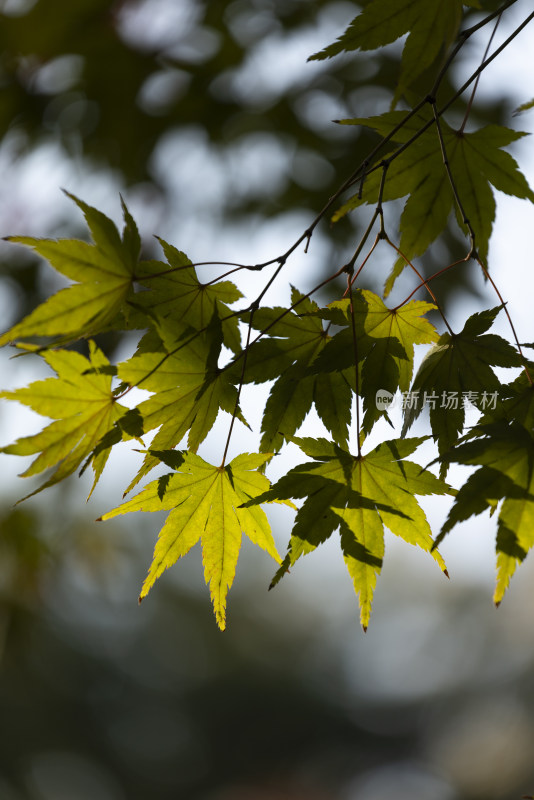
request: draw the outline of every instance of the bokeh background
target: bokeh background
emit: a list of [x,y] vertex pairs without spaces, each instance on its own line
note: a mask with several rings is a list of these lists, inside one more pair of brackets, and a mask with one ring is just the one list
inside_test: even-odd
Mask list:
[[[88,480],[74,479],[13,509],[13,502],[30,489],[14,474],[22,469],[14,457],[0,456],[0,800],[358,800],[512,800],[534,792],[534,682],[533,569],[527,558],[500,609],[491,607],[495,523],[485,516],[457,528],[442,547],[452,578],[448,583],[427,557],[389,538],[369,632],[359,630],[357,605],[334,540],[304,560],[268,595],[272,567],[264,555],[245,542],[229,602],[229,628],[221,635],[214,623],[197,548],[164,576],[140,608],[135,603],[161,521],[145,514],[103,525],[93,520],[117,503],[133,472],[135,455],[127,450],[115,454],[88,506]],[[0,0],[0,235],[84,236],[81,215],[60,191],[61,186],[120,221],[120,191],[142,230],[146,256],[157,254],[156,232],[199,261],[215,259],[257,263],[280,254],[295,240],[372,143],[367,133],[335,125],[331,120],[387,110],[402,48],[397,42],[383,53],[345,56],[323,64],[305,60],[341,33],[359,7],[344,0],[77,0]],[[531,341],[532,207],[500,196],[489,266],[509,302],[522,341]],[[482,77],[470,125],[499,122],[532,131],[533,115],[511,116],[534,92],[528,81],[534,37],[528,28]],[[331,228],[327,222],[316,231],[308,255],[297,252],[268,298],[287,303],[289,281],[307,290],[343,263],[369,218],[362,212]],[[0,318],[3,331],[60,285],[59,279],[28,253],[2,241],[0,249]],[[436,288],[453,322],[496,302],[478,275],[466,269]],[[0,354],[1,388],[15,387],[46,374],[38,359],[15,359],[5,350]],[[4,402],[0,408],[0,444],[40,429],[40,418]],[[486,32],[462,53],[443,88],[444,98],[476,68],[488,39]],[[465,244],[453,229],[421,261],[427,273],[465,253]],[[378,251],[363,283],[378,289],[392,263],[391,253]],[[519,0],[501,21],[496,46],[531,9],[529,0]],[[290,530],[290,514],[282,509],[270,516],[282,553]],[[527,177],[534,183],[533,146],[525,138],[514,150]],[[134,341],[107,336],[99,344],[120,358],[131,352]],[[217,458],[228,420],[222,420],[200,453]],[[425,508],[436,530],[446,515],[447,503],[433,499]],[[246,397],[246,412],[257,424],[262,392]],[[256,439],[237,428],[235,451],[257,447]],[[258,276],[240,278],[240,289],[257,293]],[[296,458],[290,447],[273,478]],[[460,99],[451,116],[461,120],[467,98]],[[310,416],[306,431],[317,432],[318,421]],[[414,92],[427,93],[424,76]]]

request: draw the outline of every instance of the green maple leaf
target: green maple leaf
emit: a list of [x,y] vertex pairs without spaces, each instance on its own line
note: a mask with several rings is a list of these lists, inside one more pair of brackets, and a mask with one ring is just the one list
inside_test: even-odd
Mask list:
[[108,327],[115,319],[121,310],[127,312],[125,302],[131,294],[134,271],[140,248],[139,235],[134,221],[123,202],[125,224],[122,239],[113,223],[103,214],[72,195],[69,195],[83,212],[92,235],[94,244],[72,239],[54,240],[17,236],[8,237],[9,241],[20,243],[31,247],[51,264],[57,272],[78,283],[60,290],[0,337],[0,346],[12,341],[43,337],[64,341],[68,341],[91,336]]
[[246,505],[269,501],[306,498],[296,516],[287,555],[273,581],[273,586],[301,556],[312,551],[341,526],[341,548],[355,591],[359,594],[362,626],[366,629],[369,621],[374,590],[384,554],[384,527],[408,542],[430,552],[445,573],[445,564],[433,544],[430,528],[423,511],[415,499],[415,495],[450,493],[450,487],[431,473],[406,459],[425,438],[384,442],[367,454],[358,457],[326,439],[291,438],[313,460],[293,468],[266,492]]
[[144,261],[140,263],[137,272],[137,280],[149,290],[136,295],[136,303],[153,315],[160,317],[168,317],[186,324],[200,331],[208,326],[215,312],[222,321],[225,344],[235,352],[240,352],[240,337],[237,318],[227,306],[244,296],[231,281],[221,281],[213,283],[200,283],[194,267],[188,257],[176,248],[159,238],[168,262],[158,261]]
[[[490,125],[471,133],[454,130],[442,119],[441,127],[449,164],[463,208],[475,234],[477,251],[483,262],[487,261],[489,240],[491,235],[496,207],[492,187],[507,194],[534,202],[534,194],[512,156],[502,149],[527,134],[496,125]],[[434,124],[413,144],[395,157],[388,168],[383,195],[384,202],[408,196],[400,221],[400,249],[407,259],[422,255],[448,224],[449,215],[454,206],[454,199]],[[337,220],[364,202],[375,204],[378,200],[383,170],[377,169],[366,178],[362,191],[352,197],[336,213],[332,219]],[[405,112],[391,111],[377,117],[342,120],[342,124],[356,124],[371,128],[382,136],[388,135],[404,120]],[[432,118],[429,107],[412,116],[393,136],[393,142],[403,145]],[[406,265],[405,259],[399,257],[386,284],[386,295],[390,291],[396,279]],[[468,233],[456,207],[457,221],[463,231]]]
[[321,60],[332,57],[344,51],[363,51],[376,50],[409,33],[403,50],[401,73],[399,79],[398,94],[434,63],[442,50],[448,48],[456,36],[462,17],[462,0],[435,0],[431,3],[426,0],[372,0],[358,14],[341,37],[334,43],[312,56],[310,60]]
[[425,407],[429,408],[432,431],[441,455],[449,450],[456,442],[464,427],[465,419],[464,395],[468,393],[472,404],[483,409],[497,401],[501,385],[491,366],[512,367],[521,366],[521,358],[516,350],[507,342],[497,335],[483,333],[490,328],[501,306],[471,315],[460,333],[452,335],[448,333],[443,334],[424,358],[415,377],[411,390],[414,402],[406,403],[403,436]]
[[[414,300],[398,308],[391,309],[372,291],[358,290],[353,293],[354,326],[356,331],[358,360],[362,362],[359,379],[360,393],[363,398],[364,415],[362,430],[367,434],[382,415],[387,418],[387,411],[378,408],[375,400],[378,392],[386,391],[394,395],[397,390],[404,392],[408,389],[413,372],[414,344],[433,343],[439,338],[436,329],[423,315],[436,307],[432,304]],[[352,327],[352,314],[349,300],[335,301],[326,309],[319,312],[324,318],[346,327],[326,344],[311,366],[311,371],[331,373],[343,370],[355,391],[355,377],[354,370],[355,352]]]
[[[283,443],[298,429],[314,403],[321,419],[336,441],[346,444],[350,422],[351,388],[343,374],[312,375],[307,373],[308,367],[325,345],[329,335],[323,328],[318,305],[292,287],[292,304],[298,303],[294,311],[281,308],[264,308],[245,318],[257,330],[264,331],[270,338],[263,338],[254,343],[247,356],[245,382],[263,382],[267,380],[276,379],[268,397],[262,421],[262,437],[260,447],[261,452],[278,451]],[[241,363],[239,359],[231,368],[233,379],[238,381],[241,371]]]
[[518,422],[530,431],[534,430],[534,386],[531,380],[534,373],[534,364],[527,361],[524,365],[529,371],[528,376],[525,369],[509,384],[500,385],[498,399],[494,409],[490,405],[482,415],[474,435],[478,435],[478,430],[488,423],[505,421],[510,422]]
[[[1,448],[0,452],[23,456],[38,454],[28,469],[22,473],[22,477],[29,477],[56,466],[55,472],[33,494],[55,484],[73,473],[93,450],[101,439],[126,412],[126,408],[117,403],[111,389],[111,377],[109,373],[109,362],[91,340],[89,359],[75,352],[61,350],[44,352],[41,356],[57,374],[57,378],[52,377],[37,381],[24,388],[0,392],[0,397],[20,402],[40,414],[55,420],[38,434],[18,439],[14,444]],[[93,462],[95,477],[92,491],[102,472],[109,454],[109,448],[102,448]]]
[[387,307],[379,296],[364,289],[363,294],[367,302],[368,306],[365,322],[365,330],[370,336],[385,338],[396,338],[402,346],[407,358],[397,359],[399,371],[399,382],[398,387],[403,393],[409,387],[413,372],[414,344],[429,344],[437,341],[439,337],[435,327],[423,316],[436,308],[435,304],[415,300],[393,309]]
[[246,534],[251,541],[267,551],[276,562],[280,561],[265,513],[259,507],[243,508],[243,504],[265,492],[270,482],[256,470],[271,458],[270,454],[242,454],[225,466],[215,467],[193,453],[172,451],[168,453],[153,453],[174,466],[175,471],[152,482],[134,498],[104,515],[101,519],[106,520],[121,514],[137,511],[170,511],[156,543],[153,561],[141,591],[140,600],[146,596],[158,577],[201,540],[205,580],[209,586],[217,622],[221,630],[226,627],[226,596],[233,582],[241,544],[242,534]]
[[[152,341],[155,351],[143,349],[127,361],[118,366],[118,377],[127,385],[140,387],[154,394],[139,404],[135,412],[141,419],[142,430],[137,430],[138,436],[159,427],[150,448],[157,451],[171,449],[177,445],[188,431],[188,447],[194,453],[212,428],[220,409],[232,414],[236,408],[237,392],[227,373],[219,369],[217,364],[222,342],[222,335],[216,315],[205,332],[201,333],[172,320],[165,319],[155,325],[161,338]],[[149,451],[146,455],[142,467],[127,489],[128,492],[160,461]],[[236,416],[247,425],[238,407]]]
[[502,600],[511,578],[534,544],[534,438],[531,432],[517,422],[502,421],[478,426],[475,431],[479,438],[459,445],[444,456],[445,460],[467,465],[479,467],[460,489],[438,538],[438,542],[458,523],[489,509],[492,514],[502,500],[498,517],[496,547],[497,557],[497,580],[493,601],[498,605]]

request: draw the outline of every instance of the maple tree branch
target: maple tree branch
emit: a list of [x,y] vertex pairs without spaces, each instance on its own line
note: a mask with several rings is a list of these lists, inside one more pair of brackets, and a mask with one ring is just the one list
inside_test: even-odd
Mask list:
[[[484,60],[480,65],[464,83],[437,112],[438,117],[442,116],[489,65],[517,36],[534,18],[533,11],[494,52],[491,56]],[[363,164],[370,160],[382,146],[392,140],[398,131],[404,127],[411,117],[420,111],[426,103],[436,103],[435,92],[430,92],[425,98],[416,105],[390,133],[383,137],[374,149],[359,166],[355,173],[356,177],[349,182],[338,194],[335,199],[348,187],[359,180]],[[424,134],[435,122],[435,118],[428,121],[405,142],[401,145],[389,156],[381,162],[366,170],[366,177],[379,169],[383,168],[384,163],[390,164]],[[490,15],[490,20],[496,17],[497,13]],[[517,0],[511,0],[510,5]]]
[[[345,272],[351,271],[367,240],[371,232],[379,212],[375,210],[372,218],[366,230],[362,236],[353,256],[349,262],[345,264],[329,277],[322,281],[282,312],[279,316],[263,329],[249,345],[250,348],[275,325],[285,317],[289,313],[295,309],[299,304],[326,285],[341,275]],[[266,293],[266,288],[261,295],[251,306],[258,305],[262,296]],[[234,364],[241,357],[239,353],[231,363]],[[362,270],[360,266],[358,273]],[[228,366],[222,369],[226,369]]]
[[[435,123],[434,118],[426,123],[384,161],[369,167],[376,155],[429,101],[435,102],[435,96],[452,62],[467,40],[475,33],[512,6],[518,0],[508,0],[498,10],[490,14],[478,23],[460,34],[461,39],[450,55],[439,73],[429,94],[415,105],[397,125],[386,135],[375,146],[327,201],[304,232],[282,255],[253,266],[243,266],[243,268],[259,270],[278,262],[279,268],[269,283],[269,287],[287,260],[302,242],[306,241],[305,251],[306,253],[314,231],[334,203],[354,184],[360,182],[359,196],[361,196],[365,179],[376,170],[383,168],[385,163],[389,164],[409,147]],[[488,66],[534,18],[533,11],[495,51],[491,56],[485,59],[466,81],[436,113],[440,118],[445,112],[481,74]],[[267,286],[262,296],[267,290]]]

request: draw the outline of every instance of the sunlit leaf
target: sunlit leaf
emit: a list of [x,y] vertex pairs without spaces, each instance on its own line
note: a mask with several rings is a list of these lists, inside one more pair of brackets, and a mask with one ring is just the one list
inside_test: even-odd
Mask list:
[[439,541],[458,523],[464,521],[489,509],[493,513],[502,500],[498,517],[496,547],[497,555],[497,579],[494,600],[497,605],[501,602],[512,577],[518,567],[534,544],[534,437],[519,423],[502,421],[479,426],[475,431],[479,438],[457,446],[443,457],[448,461],[479,467],[459,490],[455,502],[439,535]]
[[500,307],[474,314],[467,321],[462,331],[457,334],[444,333],[423,359],[412,385],[410,399],[405,408],[403,436],[424,409],[429,409],[431,428],[440,453],[444,453],[455,444],[464,427],[466,401],[482,410],[496,405],[501,384],[492,367],[516,367],[521,365],[521,358],[516,350],[500,336],[483,333],[491,327]]
[[415,439],[384,442],[366,455],[353,456],[346,450],[327,440],[293,437],[293,441],[313,460],[293,468],[266,492],[246,505],[274,500],[305,499],[296,517],[287,554],[273,582],[277,582],[300,557],[314,550],[341,526],[341,548],[356,591],[360,595],[361,623],[367,629],[376,579],[381,569],[384,550],[384,527],[409,543],[430,552],[442,570],[446,572],[445,564],[433,544],[430,528],[423,512],[414,495],[443,494],[450,492],[450,487],[427,470],[406,459],[424,439]]
[[131,294],[134,270],[139,250],[139,238],[135,224],[123,202],[125,226],[122,239],[114,224],[101,212],[69,194],[83,212],[92,235],[94,244],[76,240],[58,240],[38,239],[21,236],[11,236],[8,240],[31,247],[51,264],[54,269],[76,283],[72,286],[60,290],[0,337],[0,346],[13,341],[44,337],[64,341],[91,336],[106,328],[115,318]]
[[[221,340],[217,335],[218,325],[210,326],[202,333],[168,319],[164,319],[157,325],[161,338],[161,345],[157,350],[138,353],[118,367],[118,376],[126,385],[139,387],[153,393],[149,398],[140,402],[137,409],[142,425],[141,435],[159,427],[151,445],[153,450],[164,450],[176,447],[188,432],[188,447],[194,453],[212,428],[220,410],[233,414],[236,407],[237,390],[230,381],[227,373],[218,369]],[[128,492],[158,463],[158,459],[148,452],[141,468],[128,487]],[[240,419],[245,422],[238,407],[237,412]]]
[[[3,447],[0,451],[9,454],[25,456],[38,454],[30,466],[22,474],[23,478],[36,475],[47,469],[55,467],[53,474],[33,494],[57,483],[75,472],[101,439],[128,410],[117,402],[111,390],[111,378],[105,371],[109,362],[91,340],[89,359],[76,352],[63,350],[46,352],[41,355],[58,376],[31,383],[28,387],[0,392],[0,397],[20,402],[40,414],[55,420],[37,434],[20,438],[14,444]],[[109,455],[109,448],[103,448],[93,462],[95,476],[93,489],[101,474]]]
[[201,541],[205,580],[209,587],[218,625],[223,630],[226,624],[226,597],[234,579],[243,534],[247,535],[250,540],[268,552],[275,561],[280,561],[265,513],[259,507],[243,508],[242,504],[265,492],[269,484],[268,480],[256,471],[272,456],[268,454],[241,454],[226,466],[214,467],[195,454],[172,451],[171,456],[176,466],[174,471],[151,483],[133,499],[104,515],[102,521],[133,511],[170,511],[156,543],[153,561],[141,591],[140,600],[146,596],[158,577],[191,549],[197,542]]
[[136,295],[136,302],[148,311],[163,318],[171,318],[187,324],[201,332],[207,327],[216,310],[222,322],[225,344],[235,352],[240,351],[240,338],[237,318],[228,306],[243,297],[241,292],[231,281],[207,282],[200,282],[195,268],[188,257],[172,245],[160,239],[167,262],[157,261],[145,261],[140,263],[137,272],[138,281],[148,290]]

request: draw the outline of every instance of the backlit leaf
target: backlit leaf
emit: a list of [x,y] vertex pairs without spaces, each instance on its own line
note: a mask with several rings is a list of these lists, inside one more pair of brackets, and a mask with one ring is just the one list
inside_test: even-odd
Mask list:
[[[152,450],[166,450],[177,446],[189,430],[188,446],[192,453],[196,451],[213,426],[220,410],[233,413],[236,406],[237,392],[226,372],[219,370],[217,363],[221,342],[212,326],[202,333],[169,319],[164,319],[157,325],[162,341],[161,345],[156,351],[138,353],[118,367],[119,378],[127,385],[140,387],[153,393],[151,397],[140,402],[137,409],[142,421],[142,434],[159,427],[151,445]],[[127,489],[128,492],[158,463],[158,459],[148,452],[141,468]],[[238,408],[238,418],[245,421]]]
[[113,223],[105,215],[73,196],[69,195],[83,211],[94,241],[94,245],[78,240],[53,240],[16,236],[9,237],[10,241],[31,247],[51,264],[56,271],[77,282],[72,286],[60,290],[0,337],[0,346],[13,341],[44,337],[62,341],[67,341],[93,335],[109,326],[124,307],[127,299],[131,294],[134,270],[139,248],[139,240],[136,227],[124,204],[125,226],[122,239]]
[[242,294],[231,281],[207,282],[200,282],[190,259],[175,247],[160,239],[168,263],[160,261],[145,261],[140,263],[137,272],[139,281],[148,291],[136,294],[136,302],[152,314],[180,321],[199,331],[205,330],[216,311],[222,321],[225,344],[235,352],[240,351],[240,338],[237,318],[227,306],[242,298]]
[[[534,194],[512,156],[502,149],[525,135],[502,126],[490,125],[473,132],[455,131],[442,118],[441,125],[444,143],[452,175],[466,215],[475,234],[477,250],[483,262],[487,262],[488,248],[495,215],[495,202],[492,187],[508,194],[534,202]],[[437,133],[434,122],[415,142],[392,160],[387,172],[383,195],[385,201],[401,198],[408,195],[400,222],[400,250],[407,259],[422,255],[447,226],[451,210],[455,208],[460,227],[467,233],[467,229],[455,205],[449,178],[445,169]],[[352,197],[333,216],[334,221],[365,202],[375,204],[378,200],[383,171],[379,168],[368,175],[363,185],[363,190]],[[382,136],[388,135],[405,119],[405,112],[394,111],[375,117],[343,120],[342,124],[355,124],[371,128]],[[401,145],[432,120],[431,108],[426,108],[410,118],[393,136],[393,141]],[[407,264],[400,256],[386,287],[386,294],[390,291],[396,278]]]
[[450,449],[456,442],[464,427],[466,401],[483,410],[497,403],[500,383],[491,366],[512,367],[521,366],[521,358],[515,349],[498,335],[484,333],[492,324],[501,306],[472,315],[467,321],[462,331],[457,334],[444,333],[422,361],[411,388],[410,402],[406,404],[403,431],[403,436],[425,407],[429,409],[431,426],[440,454]]
[[320,60],[332,57],[344,51],[360,50],[365,51],[377,49],[394,41],[405,34],[409,34],[404,47],[402,58],[402,69],[399,78],[399,91],[410,84],[415,78],[433,64],[442,49],[448,47],[455,38],[462,16],[462,0],[435,0],[431,3],[426,0],[372,0],[360,12],[342,36],[334,43],[312,56],[310,60]]
[[341,526],[341,545],[344,558],[356,591],[360,596],[362,627],[367,628],[376,580],[381,568],[384,549],[384,526],[411,544],[430,552],[445,573],[445,564],[433,544],[429,524],[414,495],[450,493],[450,487],[431,473],[406,458],[424,439],[415,439],[384,442],[367,454],[358,457],[326,439],[291,438],[313,460],[293,468],[266,492],[246,505],[275,500],[305,499],[296,516],[287,555],[272,584],[277,582],[300,557],[314,550]]
[[[34,382],[27,387],[14,390],[0,392],[0,397],[20,402],[40,414],[55,420],[37,434],[20,438],[14,444],[3,447],[0,451],[9,454],[25,456],[38,454],[28,469],[22,473],[22,477],[30,477],[53,467],[57,469],[33,494],[53,485],[73,473],[93,450],[99,441],[126,412],[126,408],[117,403],[111,389],[111,377],[103,371],[110,363],[91,340],[89,359],[76,352],[63,350],[51,350],[43,353],[42,357],[57,374],[57,376]],[[93,462],[95,477],[93,489],[101,474],[109,454],[109,448],[103,448]]]
[[272,457],[268,454],[242,454],[224,467],[214,467],[195,454],[186,452],[179,454],[174,451],[170,454],[176,462],[176,470],[151,483],[133,499],[104,515],[102,521],[133,511],[170,511],[156,543],[153,561],[141,591],[140,601],[146,596],[158,577],[184,555],[200,540],[202,545],[202,552],[205,580],[209,587],[218,625],[223,630],[226,624],[226,597],[234,579],[243,534],[247,535],[250,540],[268,552],[275,561],[280,561],[265,513],[259,507],[243,508],[242,504],[265,492],[269,484],[268,480],[256,470]]
[[502,500],[498,518],[496,546],[497,558],[497,579],[494,600],[497,605],[501,602],[511,578],[534,544],[534,437],[519,423],[502,421],[480,426],[475,430],[480,437],[456,447],[445,455],[446,460],[466,465],[479,467],[459,490],[454,504],[440,533],[439,541],[458,523],[489,509],[492,513]]

